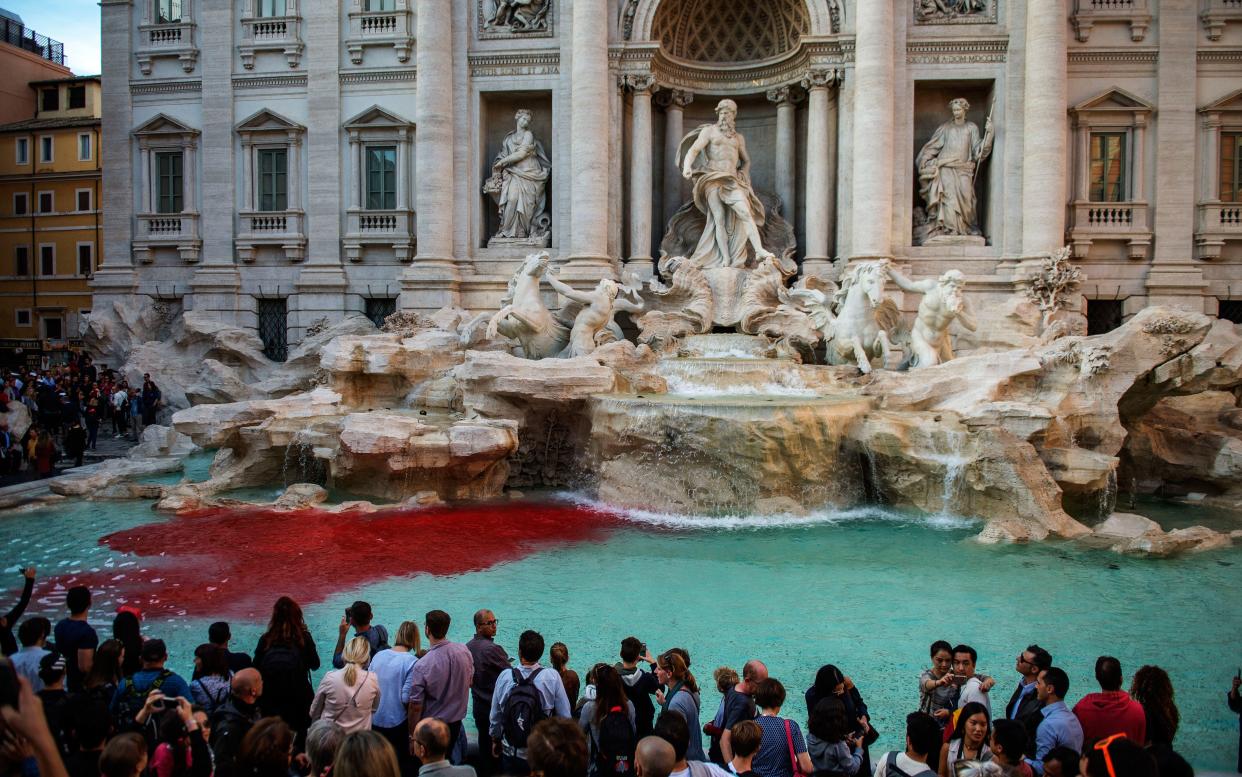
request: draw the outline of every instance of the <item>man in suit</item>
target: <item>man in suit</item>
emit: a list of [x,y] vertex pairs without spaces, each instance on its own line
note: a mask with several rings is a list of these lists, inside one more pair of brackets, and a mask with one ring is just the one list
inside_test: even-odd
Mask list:
[[1044,705],[1037,697],[1036,682],[1041,671],[1052,666],[1052,656],[1045,650],[1036,644],[1031,644],[1017,657],[1015,669],[1021,676],[1021,680],[1009,700],[1004,711],[1004,717],[1022,724],[1028,733],[1027,750],[1027,757],[1034,756],[1035,733],[1042,717],[1041,712]]

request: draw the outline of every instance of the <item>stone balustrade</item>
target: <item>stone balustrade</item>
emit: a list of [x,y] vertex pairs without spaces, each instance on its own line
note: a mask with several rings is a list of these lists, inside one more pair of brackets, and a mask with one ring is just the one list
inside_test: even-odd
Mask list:
[[1149,220],[1149,208],[1147,202],[1086,202],[1080,201],[1073,204],[1069,236],[1076,258],[1085,258],[1092,243],[1097,240],[1118,240],[1127,242],[1130,259],[1144,259],[1154,236]]
[[178,250],[183,260],[192,263],[198,260],[201,243],[199,236],[200,215],[194,211],[180,213],[136,213],[136,226],[133,250],[139,261],[148,264],[154,261],[154,250],[159,247],[173,247]]
[[391,246],[397,261],[409,262],[415,242],[415,230],[414,211],[407,209],[385,210],[372,210],[350,209],[347,213],[346,233],[343,241],[346,258],[351,262],[359,262],[364,260],[363,245]]
[[279,211],[243,211],[239,213],[240,228],[235,243],[238,256],[241,261],[249,263],[256,260],[258,246],[274,246],[280,249],[287,261],[301,261],[305,255],[306,238],[303,212],[299,210]]
[[1212,41],[1219,41],[1222,37],[1226,23],[1242,23],[1242,0],[1206,0],[1205,9],[1200,17],[1206,31],[1208,39]]
[[253,69],[256,53],[263,51],[279,51],[284,53],[288,66],[295,69],[300,63],[303,47],[300,34],[301,17],[294,15],[272,17],[245,17],[241,20],[242,28],[242,38],[238,50],[244,67],[248,70]]
[[197,62],[199,52],[194,40],[196,26],[193,21],[185,20],[177,23],[140,25],[139,30],[141,44],[134,54],[143,75],[150,75],[152,71],[152,61],[161,58],[177,58],[186,73],[192,72]]
[[1210,260],[1219,258],[1222,248],[1227,241],[1242,241],[1242,203],[1220,202],[1208,202],[1197,205],[1197,226],[1195,238],[1199,259]]
[[1076,37],[1079,42],[1087,42],[1094,27],[1098,23],[1118,22],[1129,24],[1131,37],[1134,42],[1142,42],[1153,19],[1149,7],[1149,0],[1075,0],[1075,7],[1071,17]]
[[373,46],[377,47],[392,46],[400,63],[408,62],[413,45],[412,12],[407,8],[399,8],[392,11],[353,11],[349,12],[350,32],[346,45],[352,63],[356,65],[362,63],[364,49]]

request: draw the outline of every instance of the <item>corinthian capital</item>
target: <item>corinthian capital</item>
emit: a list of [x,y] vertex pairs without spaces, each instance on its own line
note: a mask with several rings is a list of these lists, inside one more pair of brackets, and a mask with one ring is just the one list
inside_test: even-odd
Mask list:
[[841,74],[838,70],[829,68],[817,68],[808,71],[801,81],[801,85],[806,89],[827,88],[834,86],[839,82]]
[[624,87],[636,93],[649,93],[655,88],[655,77],[649,73],[631,73],[623,76],[624,83]]
[[673,107],[683,109],[694,100],[694,93],[683,89],[669,88],[666,87],[661,89],[657,97],[657,102],[661,107],[668,108]]

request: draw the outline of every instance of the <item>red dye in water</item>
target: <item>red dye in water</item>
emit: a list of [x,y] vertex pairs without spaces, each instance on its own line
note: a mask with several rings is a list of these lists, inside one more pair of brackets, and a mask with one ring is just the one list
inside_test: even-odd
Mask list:
[[144,559],[119,579],[116,570],[63,576],[55,580],[56,586],[88,585],[95,591],[110,591],[117,603],[133,604],[149,614],[208,614],[241,617],[263,614],[277,596],[286,594],[305,604],[385,578],[423,574],[450,575],[485,569],[551,546],[602,539],[617,522],[614,515],[573,505],[510,503],[432,509],[334,513],[318,510],[279,511],[259,508],[200,511],[106,535],[100,544]]

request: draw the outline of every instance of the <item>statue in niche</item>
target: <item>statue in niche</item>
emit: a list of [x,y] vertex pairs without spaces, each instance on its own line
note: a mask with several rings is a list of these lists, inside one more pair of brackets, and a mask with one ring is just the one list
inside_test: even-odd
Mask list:
[[681,161],[682,176],[693,182],[693,203],[706,217],[706,223],[697,245],[689,258],[703,269],[751,267],[774,255],[763,247],[760,234],[765,218],[765,209],[751,186],[749,175],[750,160],[744,138],[735,128],[737,106],[733,100],[723,99],[716,108],[718,120],[715,124],[703,125],[688,134],[681,145],[690,144]]
[[[976,177],[979,167],[991,153],[994,136],[992,117],[987,118],[982,136],[977,125],[965,119],[970,104],[962,97],[951,101],[949,105],[953,118],[941,125],[916,157],[916,166],[924,208],[921,217],[916,216],[915,243],[921,245],[931,242],[982,242],[977,212]],[[975,237],[978,241],[960,241],[952,238]]]
[[522,109],[515,114],[515,129],[504,138],[501,149],[492,164],[492,175],[484,184],[483,191],[494,198],[497,204],[500,227],[488,246],[498,243],[526,245],[542,247],[547,245],[550,238],[550,219],[546,214],[546,191],[551,165],[542,145],[529,129],[532,116],[530,110]]
[[637,313],[644,309],[643,301],[632,287],[623,287],[612,279],[602,279],[592,291],[577,291],[549,273],[545,279],[561,296],[582,306],[576,310],[562,309],[562,315],[566,318],[572,315],[572,325],[567,346],[559,356],[567,358],[589,355],[599,346],[623,338],[613,319],[617,311]]
[[953,321],[957,321],[970,331],[976,331],[977,324],[963,294],[964,276],[959,270],[949,270],[936,279],[913,281],[891,266],[887,274],[902,291],[923,294],[910,335],[909,352],[902,366],[913,368],[931,366],[951,360],[953,356],[948,330]]
[[916,20],[920,22],[937,22],[957,20],[961,17],[979,16],[987,13],[989,0],[916,0],[915,13]]
[[512,33],[542,32],[548,29],[548,14],[552,0],[494,0],[494,11],[485,23],[488,29],[506,28]]

